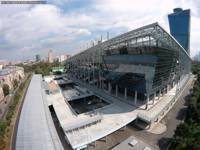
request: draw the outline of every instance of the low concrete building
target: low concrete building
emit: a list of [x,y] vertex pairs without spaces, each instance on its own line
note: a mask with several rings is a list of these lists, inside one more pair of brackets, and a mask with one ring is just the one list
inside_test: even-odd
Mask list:
[[14,66],[7,66],[7,67],[1,70],[0,71],[0,83],[1,85],[5,84],[9,84],[8,85],[10,88],[11,89],[13,88],[14,80],[20,81],[23,77],[24,79],[24,69],[22,67]]
[[118,145],[113,148],[112,150],[153,150],[153,149],[155,150],[155,148],[153,148],[149,145],[143,141],[139,139],[135,138],[137,137],[131,136],[130,137],[123,141]]
[[1,63],[0,65],[0,70],[4,69],[3,68],[3,65]]
[[48,55],[48,63],[53,63],[54,59],[53,52],[52,50],[49,50]]
[[59,92],[59,88],[57,84],[53,81],[52,80],[49,84],[48,82],[48,91],[47,89],[48,94],[55,94]]
[[0,87],[0,102],[3,100],[4,96],[3,90],[1,86]]

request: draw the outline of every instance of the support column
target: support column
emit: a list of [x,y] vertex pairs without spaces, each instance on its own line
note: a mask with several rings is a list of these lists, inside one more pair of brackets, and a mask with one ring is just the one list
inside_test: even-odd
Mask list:
[[92,61],[92,65],[93,77],[93,84],[95,87],[95,65],[94,64],[95,56],[93,56]]
[[161,90],[160,88],[158,96],[158,101],[160,99],[161,95]]
[[116,88],[116,98],[118,95],[118,86],[117,84],[115,90]]
[[150,129],[152,125],[151,121],[149,125],[148,124],[148,129]]
[[168,84],[165,91],[166,94],[168,91]]
[[153,99],[153,103],[154,105],[156,94],[157,93],[154,93]]
[[179,80],[177,83],[176,89],[176,93],[178,93],[179,89]]
[[96,147],[96,141],[94,141],[94,142],[90,144],[94,147]]
[[167,87],[167,91],[171,90],[170,89],[170,85],[168,83]]
[[99,88],[99,80],[97,76],[96,81],[96,87]]
[[83,68],[83,80],[85,83],[85,68]]
[[101,90],[101,77],[99,77],[99,87]]
[[112,87],[110,81],[108,84],[108,90],[111,95],[111,93]]
[[144,109],[148,109],[149,98],[149,94],[147,94],[146,104],[146,108]]
[[137,91],[135,91],[134,100],[134,104],[137,105]]
[[101,85],[103,90],[104,88],[104,80],[100,80],[102,81]]
[[178,91],[180,91],[180,79],[178,82]]
[[167,94],[166,93],[167,88],[165,86],[164,89],[163,95]]
[[125,88],[124,97],[126,100],[127,98],[127,88]]

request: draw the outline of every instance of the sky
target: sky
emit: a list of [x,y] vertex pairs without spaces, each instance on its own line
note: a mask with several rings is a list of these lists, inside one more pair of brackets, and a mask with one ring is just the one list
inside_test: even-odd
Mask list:
[[17,61],[21,60],[34,59],[36,54],[40,54],[43,58],[47,57],[48,50],[52,49],[55,55],[66,54],[75,54],[85,49],[91,45],[92,41],[99,40],[102,34],[103,39],[106,39],[107,32],[109,32],[110,38],[145,25],[157,22],[168,31],[169,30],[167,14],[172,13],[174,7],[181,7],[184,9],[191,9],[191,58],[200,51],[200,4],[199,0],[138,0],[62,0],[48,0],[46,5],[6,5],[0,4],[0,60],[6,60]]

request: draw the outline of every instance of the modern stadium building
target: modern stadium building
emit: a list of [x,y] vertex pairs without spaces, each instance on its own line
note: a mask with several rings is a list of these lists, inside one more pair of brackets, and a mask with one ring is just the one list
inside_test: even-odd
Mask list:
[[[191,60],[189,52],[190,30],[190,11],[177,8],[169,16],[170,27],[171,35],[157,23],[150,24],[123,34],[103,42],[98,42],[98,44],[79,53],[69,58],[66,64],[67,76],[56,82],[61,87],[64,97],[62,101],[55,97],[47,96],[49,103],[53,108],[64,133],[66,141],[74,149],[87,149],[88,144],[92,143],[99,139],[103,138],[125,126],[135,120],[141,123],[140,125],[146,128],[146,124],[150,129],[152,124],[159,122],[167,112],[171,109],[182,93],[190,84],[192,80],[191,73]],[[63,84],[58,82],[65,82],[67,87]],[[179,24],[184,25],[178,28]],[[63,113],[65,110],[66,114]]]
[[[31,146],[32,149],[37,149],[42,141],[45,149],[64,149],[59,139],[54,128],[52,120],[56,120],[57,128],[61,130],[65,143],[73,149],[81,150],[87,149],[89,144],[94,143],[98,140],[104,138],[134,121],[138,125],[145,129],[150,128],[161,120],[173,106],[185,89],[190,86],[193,79],[190,72],[191,66],[191,60],[189,52],[189,42],[190,36],[189,32],[190,18],[190,11],[185,11],[179,8],[169,15],[170,29],[171,35],[157,23],[150,24],[115,37],[104,42],[100,42],[96,45],[81,52],[67,59],[66,66],[67,73],[59,76],[49,76],[42,78],[41,76],[35,75],[29,87],[25,101],[32,111],[27,108],[22,108],[22,116],[19,122],[16,144],[16,149],[26,149],[34,139],[40,137],[47,140],[40,141],[40,143],[34,142]],[[44,107],[37,107],[36,101],[33,101],[34,96]],[[40,126],[37,125],[37,120],[44,120]],[[36,96],[31,90],[41,94]],[[41,131],[45,129],[45,133],[52,133],[44,135]],[[41,114],[35,115],[34,110]],[[184,25],[178,29],[179,24]],[[49,107],[52,117],[47,109]],[[22,121],[27,119],[31,121]],[[28,131],[31,129],[34,133]]]
[[[189,36],[188,23],[189,19],[181,15],[177,15],[174,19],[171,13],[169,16],[170,24],[170,28],[174,37],[165,31],[157,22],[137,29],[108,40],[86,50],[70,58],[67,62],[68,74],[89,84],[91,84],[103,89],[106,89],[110,92],[114,91],[116,94],[121,93],[125,94],[125,98],[129,97],[137,97],[138,100],[148,103],[149,99],[153,99],[153,97],[170,89],[182,79],[182,78],[190,73],[191,63],[191,59],[189,55]],[[183,26],[182,31],[176,26],[182,19],[182,22],[187,24]],[[182,32],[186,34],[181,37],[177,34]],[[175,9],[176,13],[181,9]]]

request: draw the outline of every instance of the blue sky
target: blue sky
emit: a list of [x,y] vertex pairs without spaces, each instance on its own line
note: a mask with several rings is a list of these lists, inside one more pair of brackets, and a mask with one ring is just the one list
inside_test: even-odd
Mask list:
[[15,60],[15,61],[19,60],[34,59],[35,55],[39,54],[44,58],[46,57],[49,49],[53,49],[54,55],[65,54],[74,54],[82,50],[91,45],[91,41],[99,40],[102,34],[104,40],[106,37],[106,33],[110,32],[110,38],[120,34],[154,22],[158,22],[169,32],[168,25],[167,14],[172,12],[174,7],[181,7],[185,9],[189,8],[192,10],[191,27],[191,56],[194,56],[200,49],[200,45],[199,41],[200,35],[200,5],[197,0],[148,0],[150,1],[142,0],[139,1],[133,0],[60,0],[50,0],[52,1],[47,1],[48,5],[0,5],[0,59]]

